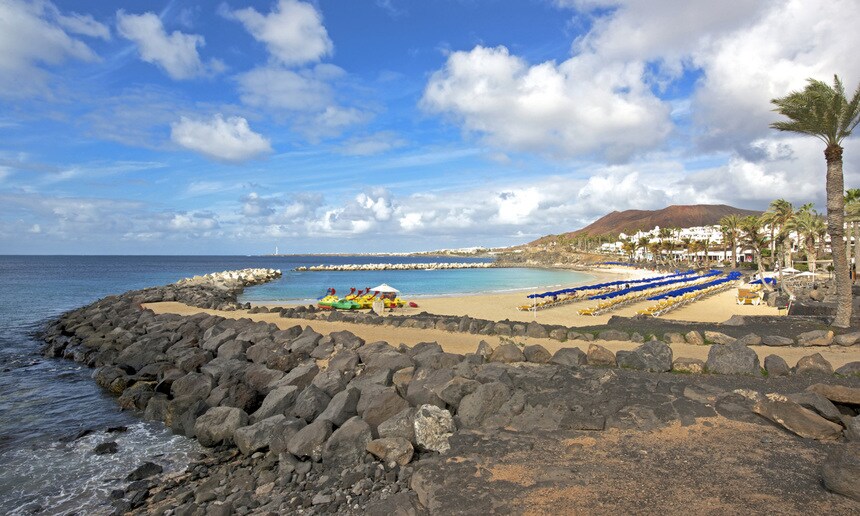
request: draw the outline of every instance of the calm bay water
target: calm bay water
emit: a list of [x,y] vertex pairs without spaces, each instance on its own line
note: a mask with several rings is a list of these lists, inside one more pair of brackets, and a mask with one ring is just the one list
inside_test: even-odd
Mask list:
[[[479,259],[352,256],[222,257],[158,257],[0,256],[0,449],[0,513],[25,514],[39,506],[47,514],[79,511],[89,514],[111,512],[105,501],[110,490],[124,485],[119,479],[144,460],[154,460],[169,469],[183,469],[190,454],[199,450],[195,441],[171,435],[162,425],[142,422],[136,413],[120,412],[114,399],[98,388],[90,378],[91,370],[70,361],[41,358],[35,334],[46,322],[62,313],[111,294],[173,282],[185,277],[219,271],[252,267],[280,268],[285,274],[281,280],[246,290],[244,300],[296,301],[319,298],[329,286],[345,294],[350,287],[365,288],[385,282],[403,291],[403,297],[549,288],[577,284],[588,277],[577,272],[528,269],[490,269],[345,272],[295,272],[290,269],[304,265],[360,263],[394,263],[484,261]],[[96,444],[112,440],[120,444],[117,455],[95,456],[91,451]],[[127,433],[105,434],[106,427],[128,426]],[[94,431],[82,439],[69,439],[84,430]]]

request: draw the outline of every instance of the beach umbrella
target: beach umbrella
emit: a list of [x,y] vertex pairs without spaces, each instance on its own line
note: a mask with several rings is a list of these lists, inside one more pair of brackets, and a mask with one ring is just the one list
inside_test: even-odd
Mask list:
[[800,272],[799,270],[792,267],[787,267],[781,270],[784,273],[796,273]]
[[399,290],[396,289],[392,287],[387,284],[384,283],[380,285],[371,289],[371,291],[374,291],[382,293],[399,293]]

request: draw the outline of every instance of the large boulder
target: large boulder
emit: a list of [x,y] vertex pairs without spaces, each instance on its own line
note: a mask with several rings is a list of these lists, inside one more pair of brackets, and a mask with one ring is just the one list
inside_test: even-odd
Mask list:
[[731,343],[733,344],[711,346],[706,364],[707,371],[713,373],[721,374],[744,375],[760,376],[761,374],[759,358],[755,352],[742,344],[738,343]]
[[510,343],[504,343],[495,348],[488,361],[491,362],[508,363],[521,362],[525,361],[525,357],[521,349],[516,344]]
[[314,378],[319,372],[319,368],[314,361],[309,361],[298,365],[292,369],[278,381],[278,386],[289,385],[294,385],[301,389],[303,389],[311,384]]
[[174,433],[192,438],[196,437],[195,427],[197,419],[207,411],[210,407],[204,400],[198,400],[192,404],[183,412],[176,417],[172,417],[170,428]]
[[592,343],[589,346],[587,353],[587,362],[589,366],[606,367],[615,367],[617,364],[615,354],[606,348],[597,344]]
[[551,354],[542,346],[538,344],[524,346],[523,353],[526,361],[534,363],[548,363],[551,359]]
[[845,364],[835,370],[835,373],[840,375],[847,376],[860,375],[860,361],[854,361]]
[[790,346],[794,345],[794,339],[778,336],[772,335],[763,337],[761,344],[768,346],[782,347],[783,346]]
[[418,408],[413,417],[413,422],[415,441],[419,448],[426,450],[435,451],[442,453],[446,452],[451,448],[448,439],[456,429],[451,413],[433,405],[423,405]]
[[824,374],[829,375],[833,374],[833,369],[831,364],[819,353],[815,353],[815,354],[803,357],[797,361],[795,369],[795,374]]
[[737,342],[747,346],[754,346],[761,345],[763,340],[760,336],[754,333],[750,333],[741,337],[737,339]]
[[801,437],[819,440],[836,440],[842,436],[842,427],[795,403],[784,397],[772,395],[756,402],[752,410],[756,413],[785,428]]
[[417,411],[417,408],[409,407],[396,414],[379,425],[378,430],[378,434],[380,438],[395,437],[401,437],[415,444],[414,417]]
[[816,330],[802,333],[797,336],[797,343],[801,346],[828,346],[832,344],[834,339],[834,332],[829,330]]
[[308,422],[315,420],[327,407],[331,399],[324,391],[313,385],[309,385],[297,396],[290,413],[294,416],[301,418]]
[[309,356],[317,346],[322,337],[323,336],[309,327],[306,327],[302,334],[293,340],[290,345],[290,349],[291,353]]
[[350,376],[345,376],[342,372],[335,369],[327,369],[321,372],[313,379],[312,384],[322,390],[331,397],[342,391],[346,386],[348,382],[352,377],[350,372]]
[[832,402],[823,396],[817,393],[806,391],[808,392],[797,393],[786,395],[787,399],[817,413],[826,419],[838,424],[842,423],[842,416],[840,412]]
[[343,350],[336,353],[329,362],[328,369],[333,370],[337,370],[343,372],[350,371],[354,371],[359,362],[359,357],[356,352],[349,350]]
[[446,404],[437,394],[455,375],[453,369],[444,369],[434,370],[418,369],[414,375],[408,386],[406,398],[412,406],[416,406],[427,404],[432,404],[444,408]]
[[834,338],[834,342],[838,345],[845,346],[851,346],[860,343],[860,331],[855,332],[839,335]]
[[124,390],[121,396],[117,400],[121,408],[125,410],[129,410],[136,409],[141,410],[145,409],[149,401],[155,393],[154,386],[154,382],[137,382]]
[[561,348],[554,354],[550,360],[551,363],[569,367],[578,367],[587,363],[587,354],[577,347],[573,347],[571,348]]
[[479,382],[458,376],[456,376],[443,385],[435,388],[434,391],[438,397],[448,405],[455,408],[458,406],[463,397],[474,392],[480,386]]
[[283,372],[275,369],[271,369],[261,364],[252,364],[245,370],[244,377],[244,383],[262,395],[266,395],[277,386],[277,382],[284,376]]
[[361,392],[354,387],[350,387],[336,394],[331,400],[326,408],[318,417],[318,419],[326,419],[338,427],[357,414],[357,404],[359,400]]
[[611,329],[598,332],[597,339],[601,340],[610,341],[629,341],[631,336],[627,333],[622,331]]
[[481,426],[484,420],[496,412],[511,396],[511,391],[506,385],[500,382],[489,382],[478,387],[475,392],[464,397],[461,401],[458,410],[458,417],[460,421],[465,427],[476,428]]
[[686,339],[684,335],[680,333],[674,332],[668,332],[664,334],[663,341],[669,344],[679,344],[686,343]]
[[231,444],[236,430],[248,424],[248,415],[242,410],[237,408],[220,406],[211,408],[196,420],[195,425],[195,433],[198,440],[203,446],[214,446],[220,444]]
[[704,339],[701,333],[695,330],[692,330],[685,335],[685,340],[688,344],[695,345],[704,345],[705,343]]
[[213,380],[209,375],[201,373],[191,372],[173,382],[171,386],[171,394],[175,397],[183,397],[187,396],[201,400],[207,398],[213,387]]
[[707,343],[711,343],[721,345],[727,345],[732,343],[736,341],[735,338],[720,332],[712,331],[704,331],[704,338]]
[[818,393],[835,403],[853,405],[860,405],[860,388],[855,388],[843,386],[817,383],[807,388],[807,391]]
[[408,355],[394,351],[383,351],[385,352],[373,354],[368,356],[369,361],[366,365],[365,370],[365,374],[380,370],[390,370],[392,373],[402,369],[414,366],[414,362]]
[[294,434],[287,443],[287,450],[292,454],[300,458],[309,458],[318,463],[322,458],[323,450],[326,440],[332,435],[332,424],[327,420],[317,420],[303,428]]
[[825,461],[822,470],[822,477],[825,487],[829,490],[860,502],[860,443],[849,443],[832,449]]
[[233,439],[241,452],[245,455],[250,455],[256,451],[268,448],[272,439],[279,428],[288,419],[283,415],[279,414],[262,420],[254,424],[238,428],[234,433]]
[[307,425],[304,420],[290,416],[288,416],[281,422],[280,422],[274,430],[269,445],[269,450],[274,454],[279,454],[286,451],[289,441],[296,433]]
[[361,417],[355,416],[346,421],[341,427],[334,431],[325,444],[322,454],[322,459],[326,466],[342,469],[346,469],[362,463],[366,450],[367,445],[371,442],[372,438],[371,428]]
[[526,327],[525,334],[527,337],[536,338],[547,338],[549,335],[547,329],[541,324],[533,321],[528,323]]
[[409,407],[409,403],[398,394],[395,388],[389,387],[373,395],[369,402],[361,414],[362,417],[371,428],[374,435],[378,435],[378,426],[385,421],[400,412],[404,409]]
[[414,449],[411,442],[401,437],[389,437],[374,440],[368,443],[366,450],[378,458],[386,464],[394,462],[402,467],[410,462],[414,453]]
[[258,410],[253,413],[250,418],[251,422],[254,423],[275,415],[285,415],[289,409],[293,406],[298,394],[298,388],[292,384],[287,386],[279,387],[269,392],[264,399]]
[[664,372],[672,370],[673,353],[671,348],[666,344],[660,341],[652,340],[638,347],[631,351],[619,351],[616,355],[617,362],[619,367],[623,367],[654,372]]
[[765,357],[764,363],[764,367],[769,377],[787,376],[791,374],[791,370],[786,361],[780,356],[772,354]]
[[704,372],[705,366],[704,362],[700,360],[690,358],[680,357],[672,362],[672,370],[677,372],[695,374],[699,374]]

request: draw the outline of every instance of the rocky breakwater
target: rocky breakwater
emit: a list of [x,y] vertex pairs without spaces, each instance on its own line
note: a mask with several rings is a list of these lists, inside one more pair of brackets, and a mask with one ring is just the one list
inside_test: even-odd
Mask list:
[[[176,300],[196,307],[232,310],[242,308],[237,301],[237,297],[246,287],[266,283],[282,276],[282,272],[277,269],[250,268],[239,270],[219,272],[183,279],[174,284],[150,289],[153,298],[162,297],[161,301]],[[155,302],[145,300],[141,302]],[[168,290],[173,290],[172,295]]]
[[307,266],[297,267],[295,271],[374,271],[397,270],[435,270],[458,269],[473,269],[492,268],[497,266],[493,263],[489,262],[466,262],[454,263],[433,262],[429,263],[403,263],[399,264],[385,263],[359,264],[327,265]]

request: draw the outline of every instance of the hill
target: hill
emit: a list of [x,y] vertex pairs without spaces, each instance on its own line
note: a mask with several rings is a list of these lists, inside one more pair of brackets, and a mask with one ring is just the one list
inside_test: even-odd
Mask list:
[[[726,205],[674,205],[658,210],[628,210],[620,212],[616,211],[602,217],[593,223],[581,229],[564,234],[565,237],[573,237],[588,234],[593,235],[618,234],[622,232],[630,234],[640,230],[652,230],[655,226],[666,227],[676,227],[680,228],[718,224],[720,219],[731,214],[737,214],[741,216],[761,215],[761,211],[746,210]],[[539,243],[551,237],[543,237],[532,243]]]

